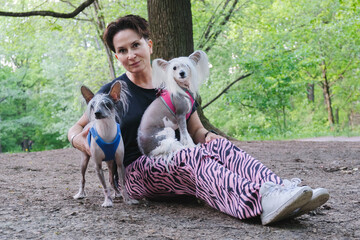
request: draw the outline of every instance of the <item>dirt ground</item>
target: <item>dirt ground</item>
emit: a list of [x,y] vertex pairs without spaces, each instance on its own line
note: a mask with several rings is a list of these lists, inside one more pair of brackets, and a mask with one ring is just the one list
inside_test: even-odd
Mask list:
[[90,164],[87,175],[87,198],[82,200],[74,200],[72,196],[77,192],[80,177],[79,164],[80,153],[74,149],[65,149],[41,152],[6,154],[0,154],[0,239],[173,239],[360,239],[360,171],[360,142],[352,141],[311,142],[307,141],[264,141],[262,142],[235,142],[240,147],[258,159],[283,178],[300,177],[304,184],[314,187],[325,187],[329,189],[331,197],[325,205],[316,211],[306,215],[270,226],[262,226],[259,219],[242,221],[215,210],[192,198],[180,198],[176,201],[168,199],[162,202],[144,201],[137,205],[128,206],[120,200],[116,200],[113,208],[102,208],[101,204],[103,200],[102,191],[94,170],[94,165]]

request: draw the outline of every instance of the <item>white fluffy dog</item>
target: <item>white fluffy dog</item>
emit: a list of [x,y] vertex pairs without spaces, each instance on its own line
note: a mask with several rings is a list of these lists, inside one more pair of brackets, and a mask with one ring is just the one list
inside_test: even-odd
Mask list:
[[[195,98],[201,84],[208,77],[209,73],[208,59],[206,54],[202,51],[197,50],[188,57],[180,57],[167,61],[160,59],[154,59],[152,66],[153,74],[152,78],[154,87],[159,89],[159,97],[152,102],[143,115],[138,132],[138,144],[142,153],[150,157],[158,158],[163,158],[170,161],[174,153],[184,148],[196,146],[193,141],[187,130],[187,125],[186,120],[191,114]],[[176,139],[175,129],[179,129],[180,135],[180,142]]]

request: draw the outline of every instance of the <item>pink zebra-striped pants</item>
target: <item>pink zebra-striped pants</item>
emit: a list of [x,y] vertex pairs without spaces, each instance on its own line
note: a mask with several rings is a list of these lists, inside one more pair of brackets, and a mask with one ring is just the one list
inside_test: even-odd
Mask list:
[[262,183],[269,181],[276,183],[281,184],[282,180],[275,174],[260,162],[252,157],[229,141],[225,139],[217,139],[200,146],[181,150],[173,157],[172,162],[168,164],[162,159],[155,160],[144,156],[140,157],[126,168],[125,180],[125,186],[131,198],[140,199],[145,197],[150,198],[157,198],[161,196],[171,196],[179,194],[193,195],[203,200],[211,206],[223,212],[240,219],[248,218],[260,215],[262,211],[260,201],[259,190]]

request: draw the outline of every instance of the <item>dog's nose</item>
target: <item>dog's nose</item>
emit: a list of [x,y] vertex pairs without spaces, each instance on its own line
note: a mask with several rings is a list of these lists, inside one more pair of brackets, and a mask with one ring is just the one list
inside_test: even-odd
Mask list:
[[95,113],[95,117],[96,119],[100,119],[103,118],[102,112],[100,111],[96,111]]
[[184,71],[180,71],[179,73],[182,78],[186,77],[185,76],[185,72]]

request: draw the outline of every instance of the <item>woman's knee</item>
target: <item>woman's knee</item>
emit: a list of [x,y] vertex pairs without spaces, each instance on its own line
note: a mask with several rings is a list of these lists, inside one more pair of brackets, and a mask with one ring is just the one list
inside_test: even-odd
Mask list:
[[235,146],[234,145],[231,141],[225,138],[218,138],[213,140],[207,144],[206,144],[208,148],[213,149],[214,147],[219,149],[221,148],[225,148],[223,147],[227,148]]

